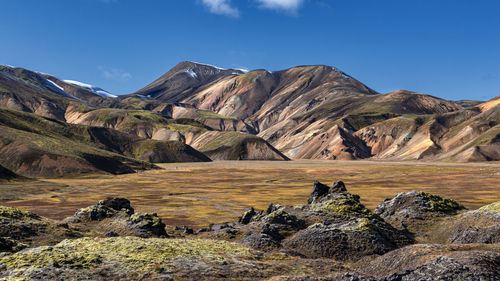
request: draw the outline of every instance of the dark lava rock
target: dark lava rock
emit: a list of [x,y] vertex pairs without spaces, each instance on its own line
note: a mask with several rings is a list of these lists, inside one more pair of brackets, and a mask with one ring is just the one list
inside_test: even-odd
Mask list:
[[467,254],[463,257],[439,257],[424,265],[412,270],[409,270],[403,273],[397,273],[387,277],[379,279],[385,281],[400,281],[420,280],[424,281],[445,280],[462,280],[466,281],[487,280],[500,280],[500,256],[498,253],[490,252],[474,252],[473,255]]
[[466,208],[453,200],[423,192],[415,191],[397,194],[394,198],[384,200],[373,212],[378,215],[398,229],[407,229],[412,232],[420,231],[430,225],[435,223],[435,219],[453,215]]
[[312,258],[319,258],[324,257],[333,258],[339,260],[355,260],[368,255],[383,254],[398,247],[393,242],[383,237],[377,231],[368,231],[360,230],[355,227],[350,230],[347,228],[328,226],[321,224],[317,224],[298,232],[283,244],[284,248],[288,249],[307,257]]
[[13,207],[0,206],[0,236],[3,240],[0,247],[1,248],[6,251],[15,251],[24,245],[28,246],[51,245],[57,243],[67,238],[79,237],[79,234],[65,228],[57,226],[56,222],[46,218],[37,215],[31,212],[23,211]]
[[7,237],[0,237],[0,253],[3,252],[16,252],[21,250],[27,247],[27,245],[20,242]]
[[254,233],[256,234],[247,235],[243,240],[244,243],[255,249],[268,251],[279,247],[281,241],[287,236],[305,227],[305,222],[299,219],[295,215],[291,215],[284,211],[283,207],[277,208],[272,203],[268,209],[270,213],[260,217],[258,221],[253,222],[250,226],[250,233]]
[[486,227],[482,228],[478,227],[474,227],[470,226],[465,229],[461,229],[456,231],[451,236],[449,240],[452,243],[466,244],[477,243],[482,243],[489,244],[500,243],[500,225],[496,225],[498,226]]
[[325,196],[331,193],[336,193],[347,192],[344,182],[340,181],[335,182],[333,186],[331,187],[328,186],[321,183],[315,180],[313,190],[308,200],[308,204],[310,204],[316,201],[320,200]]
[[108,232],[104,235],[107,237],[117,237],[119,236],[116,232],[112,231]]
[[379,278],[375,280],[469,280],[499,280],[494,277],[500,267],[500,257],[498,246],[487,246],[479,244],[475,245],[450,245],[428,244],[414,244],[387,253],[368,262],[363,262],[353,266],[352,270],[367,276]]
[[182,229],[182,232],[185,234],[194,234],[194,230],[186,226],[185,225]]
[[92,235],[107,236],[110,234],[122,236],[155,237],[167,237],[165,225],[157,215],[156,213],[135,213],[128,199],[122,198],[110,198],[100,201],[95,205],[80,209],[71,217],[65,220],[71,227],[75,228],[84,233],[88,232],[95,233]]
[[108,198],[105,200],[101,200],[95,205],[80,209],[77,211],[71,220],[76,222],[78,219],[83,220],[89,220],[93,221],[97,220],[101,220],[115,216],[119,212],[123,212],[128,215],[134,214],[134,210],[131,206],[129,200],[124,198]]
[[500,243],[500,202],[497,202],[483,207],[477,210],[466,212],[452,218],[444,221],[436,227],[435,231],[441,236],[449,237],[447,242],[463,244],[480,243],[491,244]]
[[255,249],[263,251],[268,251],[276,249],[280,247],[280,241],[274,237],[271,236],[265,233],[259,233],[247,235],[242,242],[247,245]]
[[141,234],[137,236],[145,237],[158,236],[167,236],[165,229],[166,226],[157,215],[156,213],[135,213],[129,218],[128,225],[132,231],[140,233]]
[[252,206],[251,209],[246,212],[239,218],[238,222],[242,224],[246,224],[250,223],[250,222],[257,214]]
[[357,195],[350,194],[346,189],[344,183],[339,181],[332,188],[316,181],[307,206],[291,206],[275,204],[270,204],[266,212],[251,210],[247,211],[239,220],[240,224],[234,226],[238,231],[235,236],[231,236],[216,230],[213,235],[218,238],[240,239],[244,243],[255,249],[266,251],[277,249],[294,255],[312,258],[335,258],[341,260],[355,260],[367,255],[382,254],[414,241],[404,232],[396,229],[361,204]]
[[[345,190],[345,185],[341,182],[337,182],[334,187],[330,188],[327,193],[318,193],[313,191],[310,198],[310,204],[294,214],[308,223],[308,227],[287,238],[283,243],[284,248],[311,258],[327,257],[342,260],[356,260],[366,255],[383,254],[399,247],[412,243],[414,241],[404,232],[396,229],[387,223],[379,216],[375,214],[360,203],[359,196],[351,194]],[[316,182],[315,189],[320,185]]]

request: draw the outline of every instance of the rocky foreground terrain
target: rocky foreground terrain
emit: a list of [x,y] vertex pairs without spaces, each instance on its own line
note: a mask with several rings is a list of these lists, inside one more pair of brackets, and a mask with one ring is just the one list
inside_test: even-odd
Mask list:
[[315,181],[310,197],[304,199],[304,205],[292,206],[272,204],[265,210],[249,209],[235,222],[195,229],[165,225],[155,213],[137,213],[126,198],[108,198],[88,207],[77,210],[74,215],[61,221],[54,221],[31,213],[8,207],[0,207],[0,278],[7,280],[500,280],[500,201],[471,211],[453,200],[418,191],[399,194],[382,202],[372,211],[360,203],[360,197],[350,193],[343,182],[339,181],[330,186]]

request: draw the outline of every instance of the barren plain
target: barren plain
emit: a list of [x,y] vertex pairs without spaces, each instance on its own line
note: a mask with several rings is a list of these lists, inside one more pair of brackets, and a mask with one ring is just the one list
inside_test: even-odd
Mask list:
[[0,204],[31,211],[53,219],[62,219],[73,214],[76,209],[88,206],[107,197],[121,197],[130,199],[137,211],[146,212],[156,212],[168,225],[199,227],[226,222],[233,221],[247,208],[265,209],[270,203],[292,204],[305,204],[314,180],[329,183],[338,180],[344,181],[350,192],[361,196],[362,202],[371,210],[384,200],[401,192],[419,190],[454,199],[472,209],[500,200],[500,162],[486,163],[402,162],[368,161],[343,161],[299,160],[286,162],[280,161],[219,161],[207,163],[159,164],[163,169],[132,174],[113,176],[89,176],[77,178],[44,179],[40,181],[11,182],[0,186]]

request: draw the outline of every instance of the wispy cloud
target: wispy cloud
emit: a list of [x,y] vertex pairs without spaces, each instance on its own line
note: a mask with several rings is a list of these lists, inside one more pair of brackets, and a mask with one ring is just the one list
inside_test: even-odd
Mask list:
[[256,0],[260,5],[262,8],[278,10],[281,10],[294,13],[298,11],[298,10],[304,2],[304,0]]
[[131,79],[132,75],[128,72],[121,69],[113,68],[109,69],[102,66],[98,66],[98,68],[104,78],[111,80],[120,81],[127,81]]
[[230,0],[202,0],[203,5],[204,5],[208,8],[210,12],[215,14],[228,16],[236,18],[240,16],[240,11],[235,7],[233,7]]

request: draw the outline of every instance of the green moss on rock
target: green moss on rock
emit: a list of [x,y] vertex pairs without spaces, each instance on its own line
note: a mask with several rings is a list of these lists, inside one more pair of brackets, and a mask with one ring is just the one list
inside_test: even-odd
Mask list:
[[42,218],[32,212],[22,211],[16,208],[8,207],[4,206],[0,206],[0,217],[11,219],[21,220],[24,219],[40,219]]
[[314,211],[321,212],[326,212],[344,216],[352,218],[360,218],[379,219],[379,217],[360,203],[358,195],[354,195],[349,193],[345,193],[339,195],[339,196],[321,203],[316,204],[313,208]]
[[131,222],[134,223],[145,223],[150,226],[153,227],[158,227],[165,226],[157,215],[156,213],[134,213],[130,218]]
[[498,201],[491,204],[484,206],[478,209],[481,211],[485,211],[496,212],[500,213],[500,201]]
[[93,268],[103,266],[110,266],[117,267],[126,272],[144,272],[157,271],[158,267],[169,268],[176,258],[203,260],[213,262],[224,262],[229,257],[250,255],[250,249],[242,245],[223,241],[197,239],[193,240],[181,239],[161,239],[153,238],[147,239],[132,237],[117,237],[113,238],[86,238],[71,240],[66,240],[52,247],[39,247],[0,258],[0,263],[7,269],[13,271],[23,271],[32,268],[42,268],[52,266],[74,268]]
[[371,219],[367,218],[361,218],[359,219],[358,220],[358,225],[355,229],[355,230],[363,232],[372,232],[380,230],[376,223]]
[[424,198],[429,200],[431,205],[430,210],[431,211],[435,212],[450,213],[455,213],[458,211],[463,210],[466,208],[464,206],[453,200],[448,198],[444,198],[439,196],[424,192],[420,192],[419,195],[420,196]]

